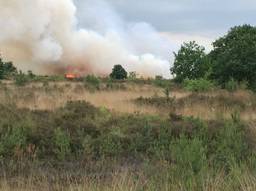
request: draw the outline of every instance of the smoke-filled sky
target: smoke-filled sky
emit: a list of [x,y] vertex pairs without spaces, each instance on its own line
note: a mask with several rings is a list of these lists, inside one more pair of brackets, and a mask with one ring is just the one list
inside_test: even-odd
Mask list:
[[[179,0],[108,0],[109,5],[127,21],[134,22],[141,22],[141,21],[149,23],[159,31],[170,35],[171,40],[174,41],[175,45],[188,40],[195,39],[205,46],[209,51],[212,40],[213,40],[226,33],[229,28],[236,25],[247,24],[256,25],[256,0]],[[78,6],[78,15],[82,17],[83,6]],[[80,5],[89,0],[76,0],[76,5]],[[86,23],[81,20],[82,25]]]
[[12,60],[19,69],[32,70],[37,73],[58,74],[73,72],[81,74],[93,73],[99,75],[105,75],[111,72],[113,65],[121,64],[129,71],[136,71],[139,75],[150,76],[159,75],[170,76],[169,69],[173,59],[172,52],[177,50],[183,41],[194,40],[205,46],[209,51],[211,42],[226,31],[232,26],[245,23],[256,24],[256,2],[252,0],[224,0],[220,1],[214,0],[130,0],[16,0],[0,0],[0,51],[5,60]]

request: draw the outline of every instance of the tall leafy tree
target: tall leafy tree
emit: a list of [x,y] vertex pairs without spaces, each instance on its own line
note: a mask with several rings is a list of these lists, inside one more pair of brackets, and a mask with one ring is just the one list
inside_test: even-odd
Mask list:
[[110,75],[110,76],[112,79],[123,80],[121,79],[126,79],[128,74],[127,73],[125,69],[120,65],[115,65],[113,69],[111,74]]
[[175,79],[179,82],[181,82],[186,79],[195,79],[204,77],[206,73],[208,70],[208,64],[204,47],[199,45],[194,41],[190,41],[192,42],[185,43],[183,44],[178,52],[179,53],[174,53],[175,58],[174,65],[171,69],[171,74],[175,75]]
[[239,81],[247,80],[250,86],[256,88],[256,79],[255,81],[256,73],[256,27],[248,25],[241,25],[243,26],[238,26],[231,28],[229,32],[224,36],[215,41],[213,44],[214,50],[210,53],[210,57],[212,61],[213,66],[212,70],[214,78],[222,84],[223,84],[232,79]]

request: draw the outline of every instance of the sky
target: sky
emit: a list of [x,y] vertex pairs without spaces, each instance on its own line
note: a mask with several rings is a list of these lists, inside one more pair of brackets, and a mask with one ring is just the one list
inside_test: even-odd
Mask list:
[[[115,12],[118,15],[127,22],[145,22],[151,25],[160,33],[168,37],[170,40],[176,47],[184,41],[194,40],[203,45],[209,50],[211,47],[211,42],[227,32],[229,28],[236,25],[247,24],[256,25],[256,0],[177,0],[108,0],[107,5],[111,7]],[[87,6],[85,2],[90,2],[87,0],[75,0],[78,10],[77,12],[80,25],[86,25],[89,23],[84,23],[82,17]],[[100,0],[93,0],[98,1]]]

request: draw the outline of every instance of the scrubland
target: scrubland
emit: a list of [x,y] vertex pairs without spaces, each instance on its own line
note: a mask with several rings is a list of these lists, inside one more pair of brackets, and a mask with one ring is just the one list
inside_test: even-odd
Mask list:
[[207,191],[256,190],[256,120],[256,94],[248,90],[240,89],[231,92],[217,88],[204,91],[192,91],[179,86],[168,81],[157,82],[150,80],[146,80],[110,82],[106,80],[92,80],[73,82],[63,80],[55,81],[44,81],[40,80],[17,86],[11,81],[3,81],[0,86],[0,190],[85,190],[96,191],[121,190],[128,191],[156,190]]

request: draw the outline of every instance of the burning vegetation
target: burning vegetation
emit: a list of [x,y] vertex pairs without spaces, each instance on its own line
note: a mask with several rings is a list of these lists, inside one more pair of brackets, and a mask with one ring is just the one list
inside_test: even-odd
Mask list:
[[69,80],[72,80],[77,79],[81,76],[75,74],[69,73],[67,74],[65,74],[65,78]]

